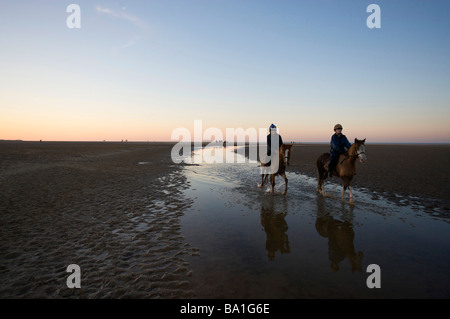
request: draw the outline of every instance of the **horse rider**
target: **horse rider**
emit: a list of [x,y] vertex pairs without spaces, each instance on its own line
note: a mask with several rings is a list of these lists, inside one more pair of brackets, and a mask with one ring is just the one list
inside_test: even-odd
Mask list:
[[[271,148],[272,135],[273,133],[273,138],[275,138],[275,141],[278,135],[278,143],[279,141],[278,147],[280,147],[283,143],[281,136],[279,135],[277,131],[277,127],[273,124],[271,124],[269,128],[269,133],[267,136],[267,156],[271,156]],[[278,150],[279,149],[275,150],[278,151]]]
[[328,170],[329,174],[329,177],[332,177],[333,172],[338,162],[340,154],[344,154],[351,147],[351,143],[348,140],[346,136],[341,133],[343,128],[341,124],[336,124],[334,127],[335,134],[332,135],[330,143],[331,148],[330,153],[330,161]]

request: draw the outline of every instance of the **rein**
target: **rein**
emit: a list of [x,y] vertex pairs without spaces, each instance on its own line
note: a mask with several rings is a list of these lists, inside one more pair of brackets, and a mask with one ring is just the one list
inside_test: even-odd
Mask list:
[[349,158],[354,157],[358,157],[363,154],[365,154],[365,152],[362,152],[358,150],[356,150],[356,155],[349,155],[347,150],[346,154],[345,152],[345,157],[341,162],[340,164],[342,165],[344,161],[348,159]]

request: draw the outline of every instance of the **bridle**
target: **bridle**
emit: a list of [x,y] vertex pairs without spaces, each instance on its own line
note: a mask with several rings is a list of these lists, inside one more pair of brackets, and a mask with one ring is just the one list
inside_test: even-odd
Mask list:
[[353,157],[357,157],[361,158],[359,157],[364,154],[365,156],[365,151],[360,151],[359,148],[356,151],[356,155],[351,155],[347,153],[349,152],[347,152],[345,157],[341,162],[341,166],[342,164],[347,158]]
[[356,153],[357,155],[355,156],[360,157],[363,153],[365,156],[365,151],[361,151],[357,150]]

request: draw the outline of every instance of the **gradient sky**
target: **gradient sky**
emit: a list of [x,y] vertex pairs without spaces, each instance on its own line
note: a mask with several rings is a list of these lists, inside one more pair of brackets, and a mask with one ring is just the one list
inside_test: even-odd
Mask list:
[[[120,1],[4,0],[0,5],[0,139],[47,140],[127,140],[131,141],[170,140],[173,129],[183,127],[193,131],[194,120],[203,120],[203,128],[216,127],[225,132],[226,128],[265,128],[274,122],[286,141],[329,142],[335,123],[341,123],[348,138],[367,138],[367,142],[450,142],[450,1],[357,1],[353,0],[333,1],[218,0]],[[81,7],[81,29],[68,29],[66,7],[73,2]],[[381,29],[368,29],[366,7],[373,2],[381,7]]]

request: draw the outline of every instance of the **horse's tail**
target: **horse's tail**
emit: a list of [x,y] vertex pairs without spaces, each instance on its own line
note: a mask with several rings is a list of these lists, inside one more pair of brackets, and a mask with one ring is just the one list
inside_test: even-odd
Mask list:
[[328,153],[323,153],[322,155],[317,158],[316,163],[318,170],[319,180],[323,180],[326,179],[327,175],[327,171],[325,167],[325,163],[330,160],[330,154]]

